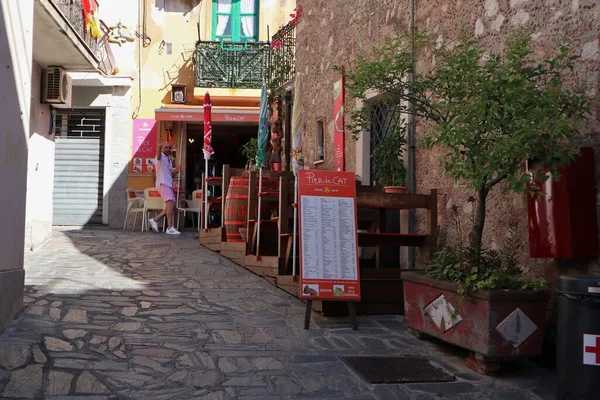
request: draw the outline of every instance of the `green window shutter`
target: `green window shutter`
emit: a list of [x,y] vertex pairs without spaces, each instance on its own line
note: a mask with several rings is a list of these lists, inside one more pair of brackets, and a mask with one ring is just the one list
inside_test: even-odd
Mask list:
[[[259,0],[254,0],[254,12],[243,12],[242,0],[231,0],[227,2],[222,1],[222,7],[219,9],[219,0],[212,0],[212,20],[211,39],[214,41],[230,41],[235,42],[254,41],[258,41]],[[219,30],[219,22],[223,25]]]

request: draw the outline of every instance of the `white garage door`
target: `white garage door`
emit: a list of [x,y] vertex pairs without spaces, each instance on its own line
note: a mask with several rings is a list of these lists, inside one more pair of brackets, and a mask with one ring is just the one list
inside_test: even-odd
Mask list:
[[61,111],[56,114],[55,141],[55,165],[53,202],[53,225],[79,225],[102,224],[103,186],[105,111],[89,109],[69,110]]

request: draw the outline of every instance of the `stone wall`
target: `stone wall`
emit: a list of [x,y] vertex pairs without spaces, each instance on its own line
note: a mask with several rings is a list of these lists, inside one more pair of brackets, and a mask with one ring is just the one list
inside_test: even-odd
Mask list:
[[[313,168],[332,169],[333,161],[333,89],[332,66],[341,64],[352,65],[359,54],[366,54],[375,46],[379,46],[396,31],[408,33],[409,13],[409,1],[382,0],[375,2],[364,0],[329,1],[305,0],[302,4],[304,16],[298,27],[297,70],[302,73],[303,113],[305,131],[302,141],[306,167]],[[488,49],[502,50],[504,41],[508,34],[522,28],[532,31],[534,56],[538,59],[551,56],[556,44],[565,32],[580,57],[573,78],[585,86],[591,97],[597,98],[599,66],[599,37],[598,10],[596,1],[586,0],[533,2],[529,0],[435,1],[417,1],[416,24],[418,31],[425,31],[441,46],[453,46],[463,31],[481,37]],[[504,241],[510,220],[517,222],[523,244],[519,256],[524,269],[531,275],[547,277],[552,287],[559,273],[600,273],[598,262],[559,263],[528,258],[527,210],[524,195],[502,194],[496,189],[489,201],[485,233],[488,246],[499,247]],[[445,228],[450,208],[454,205],[459,206],[465,225],[470,223],[472,204],[465,201],[472,191],[446,178],[434,152],[418,148],[416,164],[418,192],[425,192],[432,188],[439,188],[439,205],[440,225]],[[324,117],[326,130],[326,150],[325,163],[314,167],[316,121]],[[363,145],[346,138],[346,170],[356,171],[358,161],[368,162],[369,150],[363,156]],[[584,136],[580,141],[582,145],[594,146],[596,159],[600,161],[599,126],[595,111],[590,120]],[[432,66],[432,56],[426,52],[417,54],[418,70],[423,71]],[[425,127],[419,123],[417,127],[417,138],[421,137]],[[355,103],[350,98],[346,104],[347,109],[354,107]],[[600,178],[600,162],[596,162],[596,176]]]

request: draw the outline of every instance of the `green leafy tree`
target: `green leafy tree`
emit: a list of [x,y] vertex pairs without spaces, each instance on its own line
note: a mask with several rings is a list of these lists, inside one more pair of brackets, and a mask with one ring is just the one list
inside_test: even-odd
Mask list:
[[[413,70],[410,55],[411,37],[397,37],[368,57],[360,58],[353,70],[348,71],[347,76],[350,96],[366,101],[369,93],[384,93],[400,100],[402,110],[409,113],[408,102],[414,103],[413,114],[433,123],[425,136],[424,144],[428,149],[436,148],[442,151],[441,161],[447,175],[456,180],[470,183],[475,192],[477,204],[472,229],[469,235],[470,244],[477,254],[481,252],[488,194],[501,183],[504,191],[524,192],[531,189],[531,176],[525,169],[526,160],[534,160],[537,166],[536,178],[543,182],[548,178],[547,172],[558,179],[557,167],[570,162],[578,152],[572,142],[577,129],[590,111],[590,101],[582,89],[572,89],[564,83],[564,76],[573,68],[575,58],[569,45],[558,45],[555,56],[540,62],[533,62],[530,36],[520,33],[506,40],[506,53],[488,52],[477,39],[465,37],[451,50],[435,50],[436,67],[432,71],[420,74]],[[350,129],[357,137],[368,125],[368,107],[352,111]],[[426,37],[414,37],[418,47],[428,46]],[[407,77],[414,72],[412,83]]]

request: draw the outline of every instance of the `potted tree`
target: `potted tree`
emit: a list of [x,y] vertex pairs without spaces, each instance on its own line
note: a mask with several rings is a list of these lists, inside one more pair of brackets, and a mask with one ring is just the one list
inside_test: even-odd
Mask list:
[[[492,251],[486,245],[484,234],[489,194],[494,190],[529,193],[536,188],[531,182],[559,178],[558,168],[570,162],[578,151],[573,145],[573,135],[590,110],[589,99],[583,90],[568,88],[562,79],[572,67],[575,59],[569,46],[559,45],[554,57],[540,62],[532,61],[529,35],[517,34],[505,42],[505,54],[489,52],[475,38],[464,38],[450,50],[431,50],[435,55],[435,69],[423,74],[415,72],[411,54],[412,45],[429,46],[425,37],[398,37],[368,58],[360,58],[352,73],[348,73],[349,93],[364,100],[367,92],[393,93],[404,101],[403,110],[423,119],[429,124],[423,144],[438,153],[447,176],[471,188],[473,195],[469,200],[474,204],[473,224],[466,241],[440,246],[434,254],[425,273],[403,272],[406,324],[415,331],[439,338],[472,351],[466,363],[477,371],[485,373],[499,368],[497,360],[508,357],[540,355],[549,295],[541,279],[528,279],[520,268],[509,243],[506,251]],[[524,167],[528,159],[536,160],[538,168],[533,177]],[[368,120],[360,109],[354,112],[359,125]]]
[[376,181],[382,185],[384,192],[400,194],[406,193],[405,180],[406,174],[406,170],[402,159],[403,149],[406,143],[404,135],[405,130],[402,124],[400,129],[398,127],[399,132],[394,131],[382,140],[380,144],[375,148],[371,157],[375,160],[376,166]]

